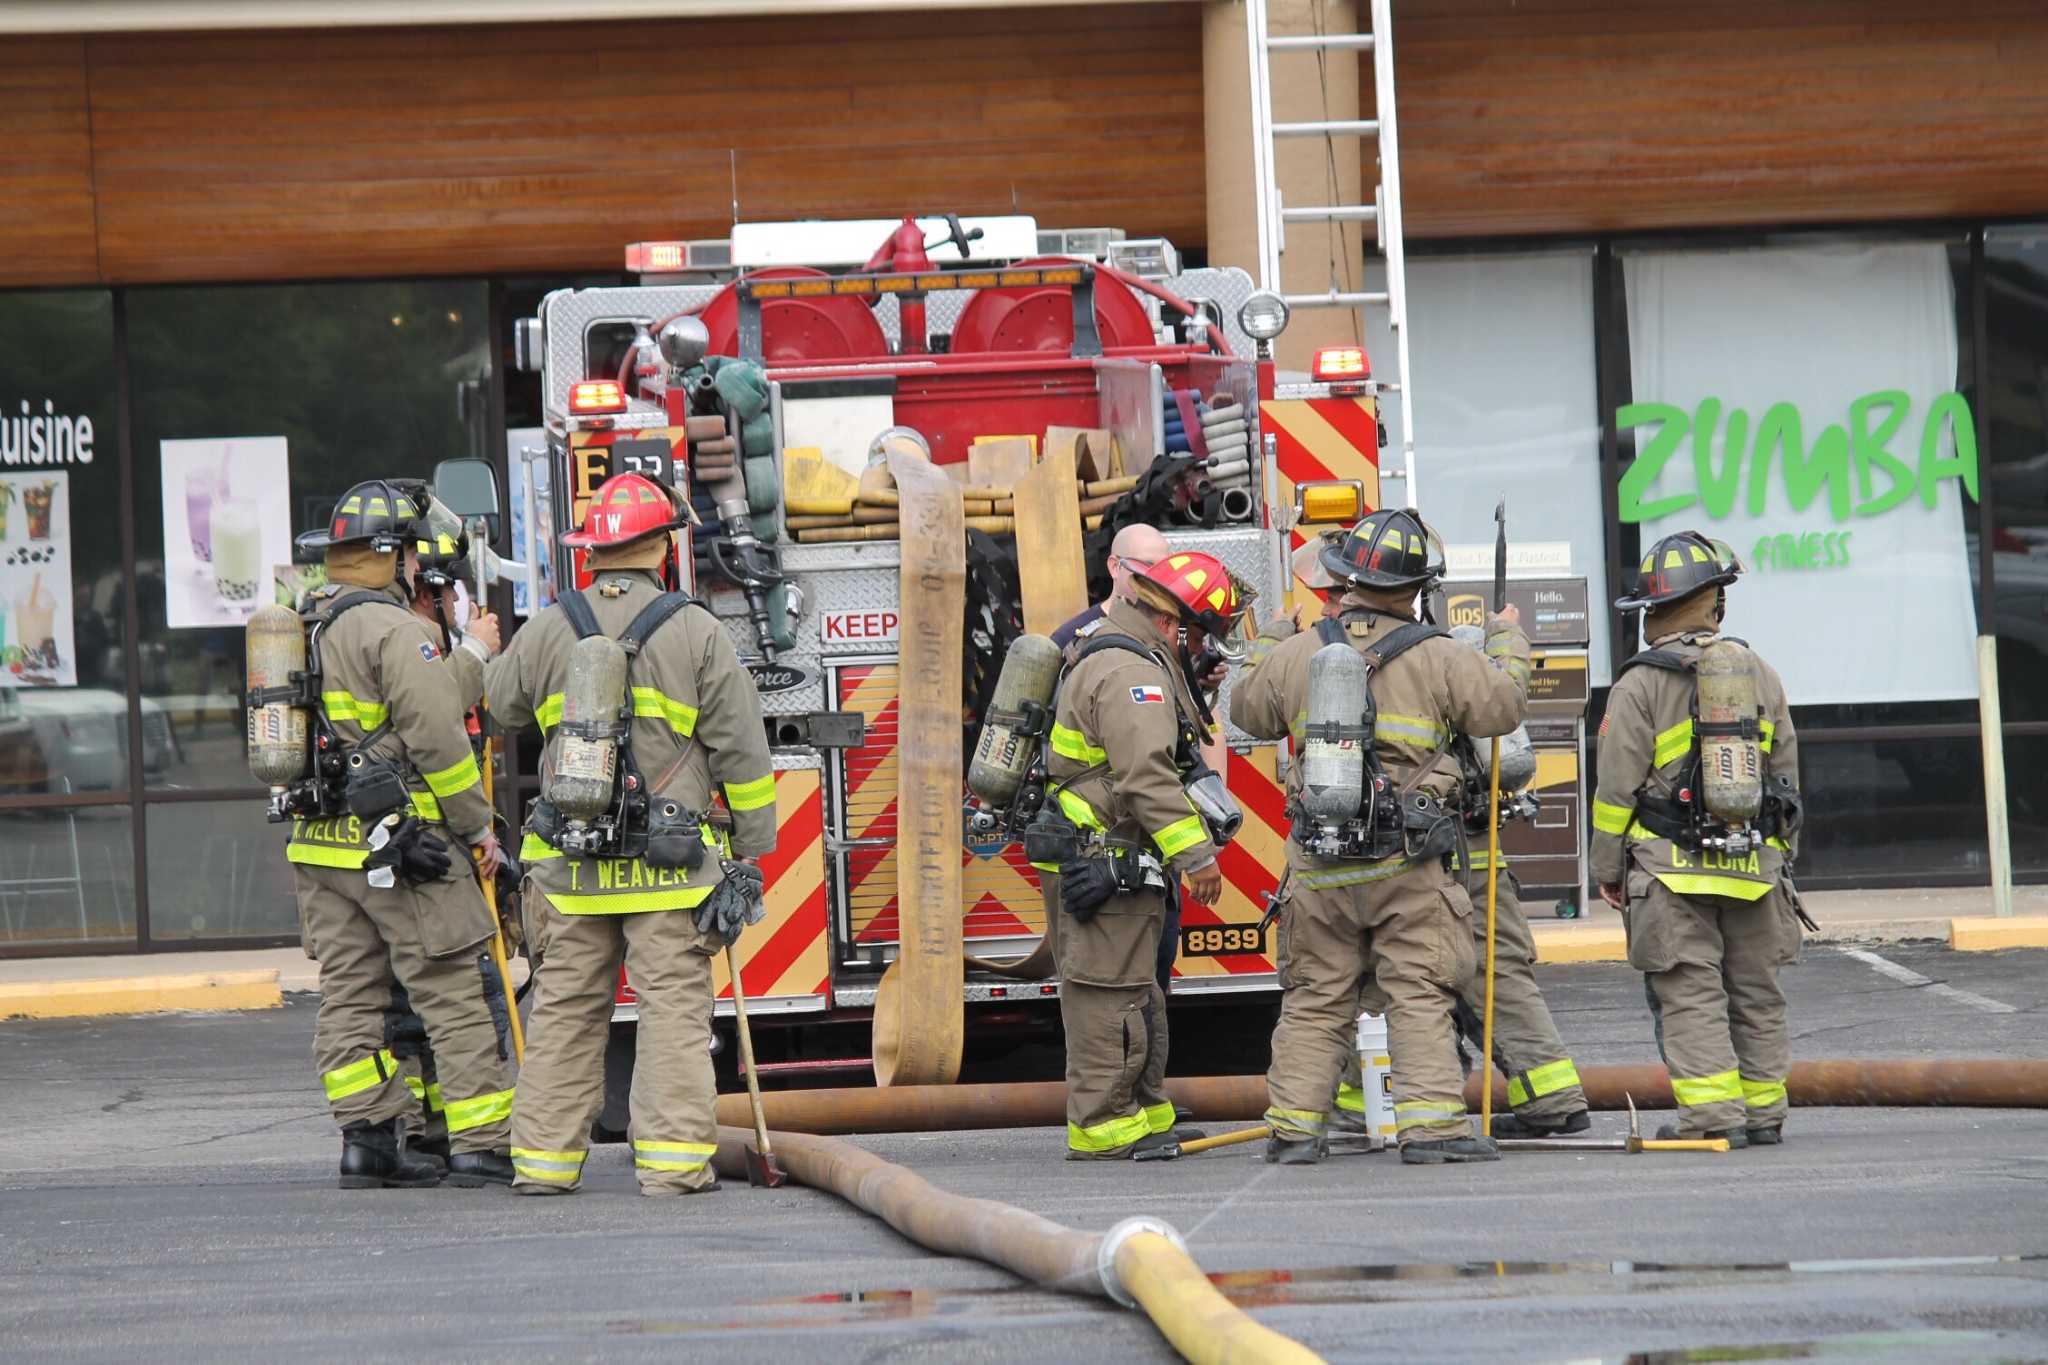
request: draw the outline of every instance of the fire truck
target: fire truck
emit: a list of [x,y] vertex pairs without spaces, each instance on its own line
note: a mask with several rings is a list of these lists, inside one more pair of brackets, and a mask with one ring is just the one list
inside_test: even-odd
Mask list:
[[[1061,428],[1104,433],[1125,484],[1157,468],[1146,510],[1174,547],[1212,553],[1255,592],[1262,617],[1294,594],[1293,551],[1378,504],[1380,438],[1367,359],[1356,347],[1320,353],[1308,382],[1279,383],[1269,343],[1286,324],[1287,305],[1235,268],[1183,268],[1172,245],[1111,230],[1041,231],[1029,217],[737,225],[729,241],[638,243],[626,252],[636,285],[555,291],[516,330],[518,363],[542,374],[547,446],[525,473],[530,564],[544,560],[557,583],[588,582],[559,540],[605,477],[631,469],[690,492],[704,525],[678,536],[677,578],[719,616],[756,679],[774,757],[779,845],[764,862],[766,916],[737,946],[762,1076],[855,1072],[869,1065],[868,1028],[881,973],[898,951],[896,846],[899,546],[891,539],[819,539],[782,505],[784,461],[801,449],[858,475],[876,436],[894,427],[918,432],[937,466],[967,466],[977,440],[1023,436],[1036,447]],[[1220,739],[1213,757],[1247,818],[1224,855],[1221,903],[1185,906],[1172,999],[1178,1016],[1235,1006],[1262,1042],[1277,990],[1265,898],[1284,869],[1284,746],[1257,741],[1227,724],[1229,682],[1215,704]],[[1028,954],[1046,928],[1035,875],[1019,847],[964,822],[962,917],[968,954],[996,959]],[[1021,981],[968,970],[963,984],[970,1061],[1057,1029],[1057,980]],[[746,505],[710,498],[698,479],[705,411],[723,414]],[[1219,464],[1204,453],[1204,415],[1235,406],[1250,431],[1242,451]],[[713,396],[729,366],[766,384],[759,412],[729,411]],[[611,1076],[628,1075],[635,1002],[627,980],[618,999]],[[999,651],[1004,602],[985,602],[968,636]],[[731,984],[718,958],[719,1035],[730,1038]],[[623,1084],[611,1085],[603,1125],[623,1129]]]

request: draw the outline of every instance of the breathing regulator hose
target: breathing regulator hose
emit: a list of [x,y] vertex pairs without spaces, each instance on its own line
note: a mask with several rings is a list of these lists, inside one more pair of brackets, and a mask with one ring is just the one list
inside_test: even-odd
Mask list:
[[[1002,1267],[1038,1285],[1070,1294],[1107,1298],[1127,1308],[1140,1308],[1184,1358],[1199,1365],[1313,1365],[1323,1359],[1302,1345],[1263,1326],[1225,1299],[1187,1253],[1176,1231],[1159,1220],[1133,1217],[1100,1235],[1071,1229],[1009,1204],[947,1193],[910,1171],[840,1139],[777,1131],[771,1135],[774,1151],[793,1181],[834,1195],[879,1218],[906,1237],[931,1250],[969,1257]],[[726,1178],[746,1179],[746,1147],[754,1135],[750,1129],[722,1125],[714,1166]]]

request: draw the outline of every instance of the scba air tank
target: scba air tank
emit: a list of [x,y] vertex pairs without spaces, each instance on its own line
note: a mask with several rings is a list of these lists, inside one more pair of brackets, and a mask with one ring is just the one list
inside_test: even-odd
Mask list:
[[1319,823],[1336,824],[1355,818],[1360,813],[1366,778],[1365,728],[1361,722],[1368,704],[1369,669],[1362,655],[1347,643],[1339,642],[1323,645],[1310,660],[1308,685],[1308,733],[1300,754],[1302,810]]
[[605,813],[613,800],[628,658],[617,642],[600,634],[579,640],[572,653],[556,747],[554,771],[546,786],[545,795],[565,819],[587,821]]
[[1758,671],[1754,654],[1734,641],[1718,639],[1705,647],[1695,669],[1702,801],[1709,813],[1733,826],[1753,821],[1761,811],[1763,757],[1754,724],[1759,717]]
[[967,774],[968,786],[975,796],[994,807],[1006,807],[1011,803],[1028,774],[1036,757],[1038,738],[1025,723],[1027,703],[1042,709],[1050,704],[1061,668],[1062,653],[1052,640],[1042,635],[1024,634],[1013,643],[1005,657]]
[[[247,708],[247,754],[252,776],[269,787],[283,787],[307,774],[309,759],[309,721],[305,709],[280,701]],[[297,613],[281,605],[271,604],[258,608],[249,619],[245,639],[247,685],[251,691],[294,687],[293,674],[305,672],[307,658],[305,625]]]

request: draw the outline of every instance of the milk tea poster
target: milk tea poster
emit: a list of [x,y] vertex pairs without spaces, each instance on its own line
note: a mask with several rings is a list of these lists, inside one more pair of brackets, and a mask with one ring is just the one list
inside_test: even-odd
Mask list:
[[243,627],[256,606],[273,599],[272,568],[292,560],[287,442],[282,436],[172,440],[161,442],[167,625],[173,628]]
[[77,680],[75,649],[68,474],[59,472],[0,475],[0,686],[76,686]]

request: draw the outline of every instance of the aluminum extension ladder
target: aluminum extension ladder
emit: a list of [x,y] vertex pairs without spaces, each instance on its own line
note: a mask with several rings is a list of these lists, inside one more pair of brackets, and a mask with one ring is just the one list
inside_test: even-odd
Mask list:
[[[1370,0],[1370,32],[1279,36],[1269,33],[1267,0],[1246,0],[1252,112],[1260,287],[1282,295],[1289,308],[1387,309],[1396,352],[1394,383],[1376,381],[1376,390],[1398,395],[1402,437],[1400,472],[1383,471],[1381,478],[1401,478],[1407,506],[1418,508],[1413,407],[1411,394],[1403,227],[1396,115],[1391,0]],[[1362,52],[1373,54],[1377,119],[1274,122],[1271,88],[1273,53]],[[1386,291],[1344,292],[1335,287],[1318,294],[1285,294],[1282,288],[1281,264],[1288,223],[1373,222],[1386,268]],[[1368,203],[1289,206],[1283,204],[1275,170],[1278,138],[1319,137],[1328,141],[1377,139],[1380,178]]]

